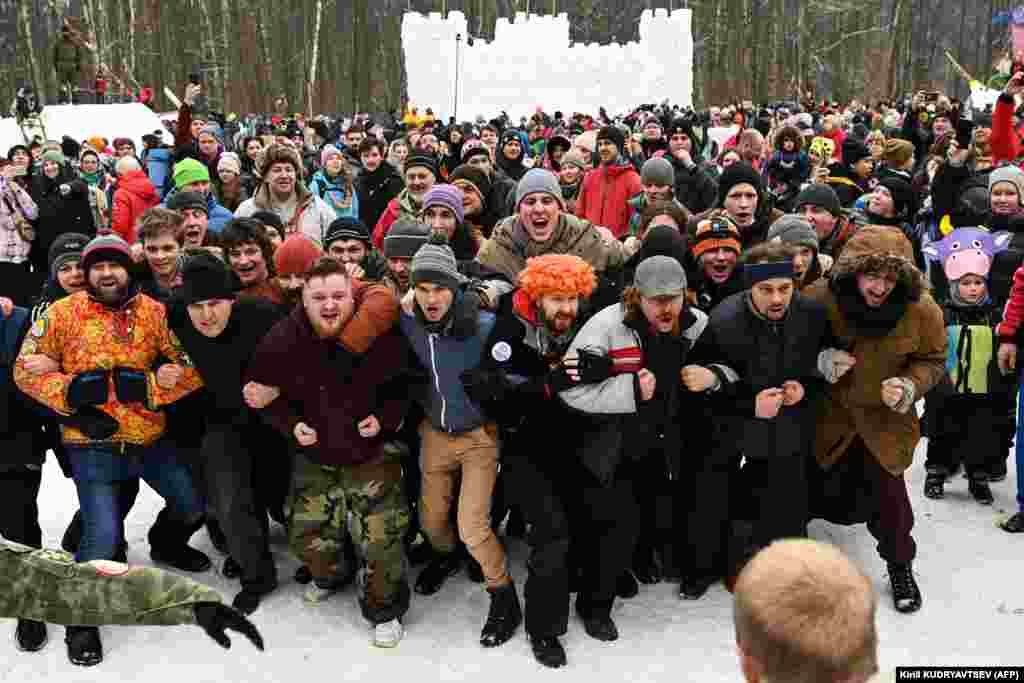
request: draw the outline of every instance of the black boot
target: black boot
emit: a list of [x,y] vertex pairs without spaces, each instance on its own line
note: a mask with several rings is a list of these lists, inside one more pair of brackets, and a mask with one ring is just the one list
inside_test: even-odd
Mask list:
[[1024,532],[1024,512],[1017,512],[999,525],[1001,529],[1009,533],[1020,533]]
[[625,570],[618,578],[616,582],[616,595],[621,598],[626,599],[630,599],[636,597],[639,591],[639,585],[637,579],[630,570]]
[[586,607],[577,599],[576,606],[577,613],[584,623],[586,633],[593,638],[605,642],[611,642],[617,640],[619,636],[616,625],[610,616],[609,610],[601,609],[592,610]]
[[978,503],[984,505],[992,505],[994,501],[993,495],[989,486],[987,479],[970,478],[969,483],[969,492]]
[[203,524],[202,518],[191,524],[171,520],[166,508],[160,512],[156,521],[149,531],[150,555],[154,562],[167,565],[184,572],[202,572],[210,568],[212,564],[207,555],[187,545],[188,540]]
[[296,570],[294,577],[294,581],[301,585],[309,584],[313,579],[311,572],[307,566],[303,565]]
[[934,499],[940,499],[944,498],[944,485],[946,481],[946,474],[939,472],[928,472],[926,478],[924,485],[924,495],[929,498]]
[[218,521],[213,518],[207,518],[205,523],[208,536],[214,548],[222,554],[226,555],[230,554],[226,537]]
[[922,597],[912,571],[911,563],[900,565],[889,563],[888,568],[895,608],[899,611],[905,613],[910,613],[918,611],[922,604]]
[[82,518],[81,511],[77,510],[66,530],[62,538],[61,545],[62,549],[69,553],[74,554],[78,551],[82,534]]
[[634,555],[632,573],[638,582],[647,585],[651,585],[659,583],[662,577],[662,573],[653,548],[647,547],[638,547]]
[[559,668],[567,664],[566,652],[557,637],[551,636],[552,637],[533,638],[531,635],[530,640],[533,653],[538,662],[549,668]]
[[1007,466],[1005,458],[994,461],[989,465],[988,474],[988,478],[989,482],[1000,482],[1006,479],[1007,475]]
[[242,574],[242,569],[238,563],[229,555],[224,561],[221,572],[224,577],[230,579],[238,579]]
[[16,639],[16,645],[19,650],[25,652],[35,652],[40,650],[44,647],[48,640],[46,623],[23,619],[18,619],[15,633]]
[[276,585],[263,589],[259,589],[251,587],[245,587],[234,598],[232,605],[238,611],[247,616],[252,614],[260,605],[262,598],[275,590]]
[[679,588],[679,598],[686,600],[696,600],[701,598],[707,591],[718,579],[718,577],[703,575],[699,576],[691,576],[685,577],[681,580]]
[[437,555],[422,571],[415,582],[415,592],[422,595],[432,595],[440,590],[447,578],[457,573],[462,564],[462,559],[458,551],[441,555]]
[[103,650],[98,627],[84,627],[68,626],[66,630],[65,640],[69,661],[73,664],[80,666],[94,666],[103,661]]
[[508,641],[514,634],[522,620],[522,613],[514,582],[495,589],[489,589],[491,600],[489,612],[487,619],[481,633],[480,643],[485,647],[497,647]]

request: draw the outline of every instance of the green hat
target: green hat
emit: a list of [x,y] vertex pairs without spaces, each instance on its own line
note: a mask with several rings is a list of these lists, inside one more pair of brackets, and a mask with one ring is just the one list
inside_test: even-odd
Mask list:
[[42,156],[42,161],[51,161],[59,164],[63,166],[66,162],[65,156],[59,151],[55,150],[50,150],[45,152]]
[[185,158],[174,166],[174,174],[173,176],[175,187],[179,190],[188,185],[198,182],[210,182],[210,178],[208,170],[206,166],[197,160],[190,158]]

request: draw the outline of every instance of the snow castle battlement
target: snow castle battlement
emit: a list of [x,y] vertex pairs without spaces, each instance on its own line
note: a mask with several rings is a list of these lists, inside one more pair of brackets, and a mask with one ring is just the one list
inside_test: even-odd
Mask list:
[[571,43],[569,17],[564,13],[554,16],[517,13],[514,19],[498,18],[493,42],[475,40],[472,46],[467,45],[467,20],[462,12],[454,11],[443,17],[437,11],[426,16],[409,12],[403,16],[402,34],[408,79],[409,100],[422,111],[428,107],[444,118],[453,114],[457,63],[458,67],[458,118],[463,121],[481,114],[489,118],[504,110],[514,118],[531,114],[539,104],[549,112],[553,110],[595,112],[604,105],[612,116],[643,103],[669,100],[674,104],[692,104],[693,80],[692,11],[684,8],[670,13],[662,8],[643,11],[639,26],[640,42],[607,45]]

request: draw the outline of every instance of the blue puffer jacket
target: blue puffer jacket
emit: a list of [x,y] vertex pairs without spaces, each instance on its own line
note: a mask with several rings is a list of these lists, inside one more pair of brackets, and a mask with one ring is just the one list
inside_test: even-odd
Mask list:
[[359,205],[358,198],[353,184],[352,192],[348,191],[334,179],[330,178],[323,170],[319,170],[314,175],[309,185],[309,189],[332,208],[339,218],[344,216],[359,219]]
[[[475,334],[464,338],[455,337],[450,331],[451,326],[441,334],[428,333],[419,319],[413,314],[403,309],[400,319],[400,327],[429,378],[429,387],[422,402],[424,410],[429,417],[434,428],[447,433],[459,434],[474,430],[486,422],[482,409],[466,395],[460,376],[463,372],[479,366],[484,344],[495,326],[496,318],[492,313],[482,312],[478,314]],[[457,311],[462,305],[462,296],[451,304]]]
[[[211,192],[207,197],[208,213],[208,231],[214,234],[218,234],[222,232],[226,224],[234,218],[234,214],[219,203]],[[176,190],[168,194],[161,205],[165,209],[177,192]]]

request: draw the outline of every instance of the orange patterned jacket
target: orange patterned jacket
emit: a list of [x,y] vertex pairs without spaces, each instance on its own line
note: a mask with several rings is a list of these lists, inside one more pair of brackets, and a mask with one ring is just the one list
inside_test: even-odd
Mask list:
[[[143,445],[154,443],[164,433],[166,418],[160,407],[178,400],[201,386],[201,379],[188,359],[180,342],[168,327],[164,305],[139,292],[119,309],[113,309],[91,298],[87,292],[79,292],[54,302],[33,325],[23,343],[14,371],[16,384],[22,392],[61,414],[71,414],[66,398],[68,386],[76,374],[93,370],[123,367],[148,371],[148,405],[136,403],[124,404],[118,402],[111,377],[107,402],[99,408],[119,421],[120,429],[113,437],[101,443]],[[161,355],[184,367],[184,376],[172,390],[162,389],[156,382],[154,364]],[[34,376],[26,370],[20,358],[37,353],[45,354],[60,363],[61,371]],[[72,427],[61,427],[65,444],[82,445],[98,443]]]

